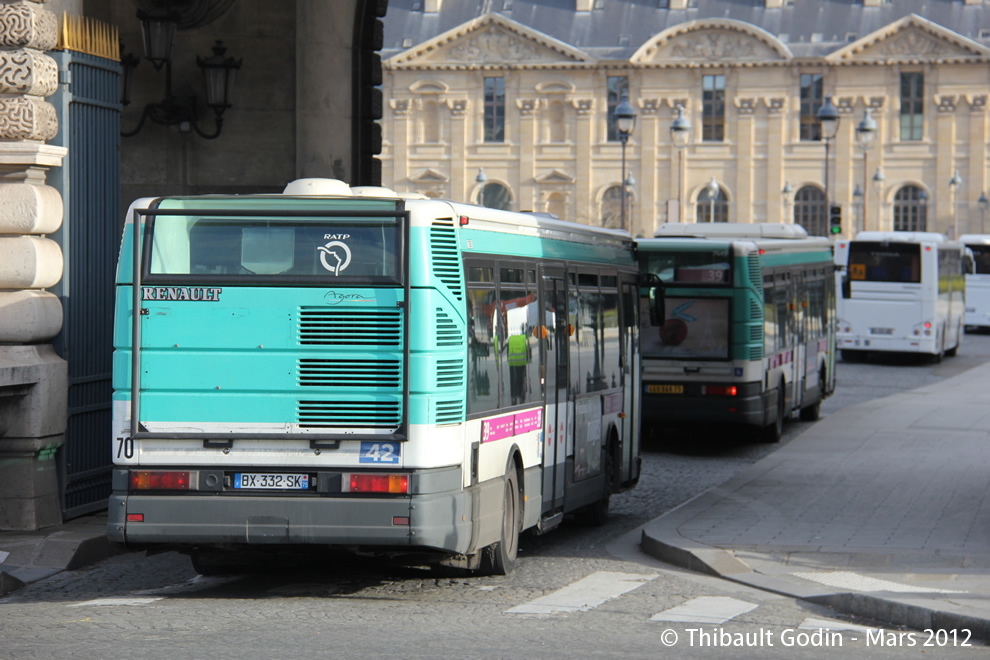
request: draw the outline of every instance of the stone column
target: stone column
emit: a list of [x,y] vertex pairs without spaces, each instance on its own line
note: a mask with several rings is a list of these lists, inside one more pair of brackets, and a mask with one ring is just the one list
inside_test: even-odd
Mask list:
[[60,166],[66,149],[43,144],[57,134],[56,109],[43,99],[56,91],[59,76],[55,61],[44,53],[57,43],[57,20],[54,14],[41,6],[45,0],[17,0],[0,5],[0,530],[30,530],[62,523],[55,454],[64,441],[67,416],[68,364],[56,355],[49,342],[62,328],[62,310],[59,298],[45,290],[61,280],[63,263],[59,245],[45,237],[61,226],[63,209],[60,193],[45,184],[47,168]]
[[[392,157],[391,161],[392,167],[392,174],[391,179],[393,188],[407,190],[411,190],[409,179],[408,152],[413,140],[410,137],[410,109],[411,103],[409,99],[393,99],[389,102],[393,113],[391,120],[392,130]],[[398,185],[400,181],[406,187],[404,188]]]
[[[929,214],[927,230],[946,233],[955,239],[959,236],[953,234],[955,216],[953,207],[959,202],[961,197],[969,193],[966,189],[965,183],[954,192],[950,188],[949,182],[958,168],[955,161],[956,119],[956,110],[960,97],[956,95],[936,95],[937,115],[935,126],[936,133],[935,140],[936,147],[935,164],[935,211],[934,218]],[[929,210],[932,206],[930,199]]]
[[966,96],[970,111],[969,120],[969,169],[964,185],[967,191],[965,195],[968,223],[961,228],[961,233],[981,233],[984,227],[983,212],[978,203],[979,195],[990,193],[986,189],[987,173],[986,169],[988,132],[987,127],[987,94],[975,94]]
[[536,111],[540,101],[533,99],[517,99],[516,104],[519,111],[519,168],[517,173],[518,179],[519,201],[517,210],[530,210],[539,211],[543,210],[537,195],[535,179],[536,171],[536,163],[535,145],[538,129]]
[[751,223],[755,221],[754,204],[754,193],[753,186],[755,178],[754,168],[755,164],[754,154],[755,146],[755,119],[754,115],[757,103],[757,98],[736,98],[734,102],[737,110],[737,123],[736,127],[737,141],[735,170],[736,178],[735,185],[736,189],[734,202],[735,212],[735,218],[730,219],[738,222]]
[[576,99],[572,102],[577,112],[575,136],[575,198],[576,210],[574,220],[583,224],[600,225],[600,219],[597,214],[597,206],[593,197],[591,170],[592,154],[592,137],[594,113],[594,101],[590,99]]
[[[468,137],[467,133],[468,129],[467,113],[469,108],[469,102],[465,99],[449,99],[447,105],[451,114],[451,121],[450,154],[453,159],[463,158],[466,165],[468,161]],[[462,200],[468,202],[474,202],[477,198],[472,198],[468,189],[468,185],[474,185],[474,174],[470,178],[470,184],[466,172],[466,167],[455,167],[449,172],[450,180],[450,188],[447,193],[449,199]]]
[[[660,99],[647,99],[639,100],[642,119],[640,123],[640,143],[642,147],[636,175],[638,194],[631,194],[629,208],[630,215],[629,224],[630,233],[635,236],[641,233],[645,236],[652,237],[656,222],[656,215],[653,211],[657,206],[657,177],[660,169],[659,150],[662,134],[659,111],[662,106]],[[676,153],[674,159],[667,164],[676,168]],[[634,168],[627,160],[627,171],[632,172]],[[669,178],[676,179],[676,170],[670,169],[675,174]],[[669,140],[668,132],[664,139]]]
[[[771,157],[768,161],[764,195],[767,200],[767,221],[772,222],[793,223],[793,215],[788,215],[787,211],[793,208],[793,203],[788,209],[783,207],[782,190],[787,179],[784,159]],[[763,99],[768,114],[767,125],[767,154],[785,154],[785,119],[787,108],[787,99],[783,97],[768,97]],[[791,181],[792,186],[797,185],[799,181]]]

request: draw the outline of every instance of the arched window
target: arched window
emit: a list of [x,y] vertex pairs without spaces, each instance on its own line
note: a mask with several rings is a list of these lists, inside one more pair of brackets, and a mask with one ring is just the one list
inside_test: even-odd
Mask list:
[[547,211],[562,220],[566,220],[566,200],[564,194],[557,192],[549,194],[547,205]]
[[895,195],[893,206],[893,231],[927,231],[927,193],[920,187],[909,185],[899,189]]
[[717,194],[714,200],[710,198],[707,188],[703,188],[698,194],[696,206],[696,223],[721,222],[729,222],[728,198],[723,187],[720,186]]
[[424,143],[436,143],[440,142],[440,128],[439,124],[441,115],[437,102],[431,100],[424,103],[423,108],[422,120],[423,140]]
[[796,192],[794,202],[794,212],[793,223],[802,226],[810,236],[827,236],[827,219],[826,202],[823,191],[814,186],[805,186]]
[[483,189],[480,193],[479,204],[485,207],[502,210],[510,210],[512,198],[509,191],[506,187],[499,183],[486,183]]
[[626,229],[622,224],[622,208],[621,204],[622,196],[622,188],[619,186],[613,186],[606,190],[602,198],[601,207],[601,226],[606,228],[621,229]]

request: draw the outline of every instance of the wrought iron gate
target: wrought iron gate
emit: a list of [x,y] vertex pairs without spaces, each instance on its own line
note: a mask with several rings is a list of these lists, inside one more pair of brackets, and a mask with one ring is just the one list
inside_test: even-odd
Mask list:
[[114,278],[120,238],[120,64],[116,60],[67,50],[50,53],[59,64],[60,90],[50,98],[58,113],[59,133],[51,143],[69,148],[62,167],[51,170],[47,181],[61,192],[65,210],[62,228],[51,237],[61,244],[65,266],[63,278],[52,290],[62,301],[64,316],[63,330],[53,343],[58,354],[68,362],[69,376],[67,432],[58,458],[64,520],[105,508],[111,489],[111,369],[113,345]]

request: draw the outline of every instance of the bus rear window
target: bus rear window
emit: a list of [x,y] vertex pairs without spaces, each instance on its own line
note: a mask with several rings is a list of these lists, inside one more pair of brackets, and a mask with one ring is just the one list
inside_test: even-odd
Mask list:
[[705,285],[730,286],[732,281],[729,252],[727,248],[714,250],[671,252],[641,252],[641,271],[657,275],[664,284]]
[[848,267],[849,277],[853,281],[888,282],[901,283],[921,283],[921,246],[917,244],[902,243],[852,242],[849,248]]
[[[642,354],[646,357],[677,359],[728,359],[730,343],[730,307],[728,298],[705,298],[669,296],[664,299],[665,317],[661,326],[644,325],[641,336]],[[648,315],[644,315],[644,324],[648,323]]]
[[257,220],[253,219],[164,216],[154,219],[150,237],[150,253],[145,263],[148,281],[184,279],[231,282],[248,281],[359,282],[398,282],[400,278],[400,230],[397,220],[318,219]]
[[972,250],[975,264],[975,273],[980,274],[990,274],[990,246],[984,245],[971,245],[967,246]]

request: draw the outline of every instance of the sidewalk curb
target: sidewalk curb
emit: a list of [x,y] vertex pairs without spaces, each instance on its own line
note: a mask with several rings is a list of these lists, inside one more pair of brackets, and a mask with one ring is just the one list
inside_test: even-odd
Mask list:
[[942,608],[936,609],[920,602],[913,602],[909,599],[893,599],[856,592],[839,592],[823,590],[801,579],[769,575],[757,572],[727,551],[687,539],[676,532],[676,526],[655,524],[652,534],[643,529],[640,547],[644,553],[667,563],[762,590],[824,606],[843,613],[882,622],[889,625],[909,627],[921,631],[956,630],[969,629],[972,641],[990,642],[990,620],[974,617],[963,612],[962,608],[957,612]]

